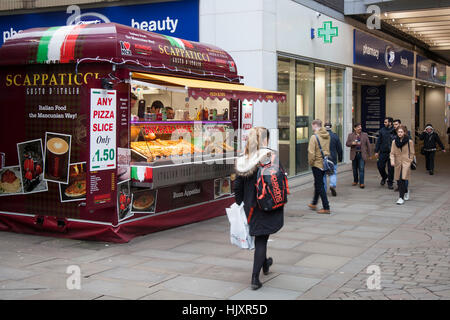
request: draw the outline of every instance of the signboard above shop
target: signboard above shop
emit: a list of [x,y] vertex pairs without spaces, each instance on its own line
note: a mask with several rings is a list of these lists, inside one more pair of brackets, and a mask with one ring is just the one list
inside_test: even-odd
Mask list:
[[446,65],[441,64],[422,56],[418,55],[417,54],[416,74],[416,78],[419,79],[428,81],[444,85],[446,84]]
[[108,23],[117,23],[129,26],[138,29],[154,32],[188,40],[195,41],[199,41],[199,0],[183,0],[178,1],[133,5],[111,6],[86,9],[82,9],[75,5],[70,6],[64,11],[47,12],[27,14],[21,14],[2,16],[0,20],[0,29],[1,35],[0,42],[0,46],[8,39],[23,30],[31,28],[70,25]]
[[414,53],[391,43],[355,29],[354,30],[354,56],[353,62],[355,65],[359,65],[380,70],[413,77],[414,71]]

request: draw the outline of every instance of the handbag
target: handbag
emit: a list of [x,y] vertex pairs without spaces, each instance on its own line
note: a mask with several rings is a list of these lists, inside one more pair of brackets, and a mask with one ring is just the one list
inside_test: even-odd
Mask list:
[[230,208],[226,208],[227,217],[230,223],[230,239],[231,243],[243,249],[254,249],[254,237],[250,236],[248,223],[247,222],[247,217],[245,213],[243,201],[240,206],[235,203],[233,203]]
[[317,140],[320,151],[323,158],[323,171],[326,173],[324,174],[330,175],[334,174],[335,164],[328,158],[329,157],[324,155],[318,136],[315,133],[316,140]]
[[[414,155],[413,160],[411,163],[411,170],[416,170],[417,168],[416,155],[415,157]],[[408,141],[408,156],[410,159],[410,145]]]

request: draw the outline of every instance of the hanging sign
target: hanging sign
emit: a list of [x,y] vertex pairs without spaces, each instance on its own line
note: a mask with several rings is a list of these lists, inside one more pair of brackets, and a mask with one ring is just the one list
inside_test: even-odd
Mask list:
[[91,89],[91,105],[90,138],[90,171],[97,171],[115,169],[116,167],[116,90]]

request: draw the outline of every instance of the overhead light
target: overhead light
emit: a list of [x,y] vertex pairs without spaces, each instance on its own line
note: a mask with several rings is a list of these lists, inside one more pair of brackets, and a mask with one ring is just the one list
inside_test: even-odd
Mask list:
[[398,79],[393,79],[393,81],[398,81]]
[[384,15],[386,18],[388,16],[387,12],[385,12]]
[[392,22],[395,22],[395,19],[393,17]]
[[379,77],[377,75],[373,75],[374,79],[375,78]]
[[387,76],[386,78],[385,76],[384,80],[388,80]]
[[363,76],[367,75],[365,73],[361,73],[362,77]]
[[403,27],[403,24],[402,23],[399,25]]

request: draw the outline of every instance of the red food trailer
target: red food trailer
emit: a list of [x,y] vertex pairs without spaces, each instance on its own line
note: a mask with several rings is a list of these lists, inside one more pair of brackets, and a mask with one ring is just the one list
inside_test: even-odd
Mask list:
[[60,237],[118,242],[126,242],[137,236],[225,214],[225,208],[233,202],[232,190],[234,161],[241,151],[244,134],[239,130],[251,115],[251,111],[242,113],[242,104],[251,105],[251,101],[285,101],[285,93],[262,90],[243,85],[232,56],[217,47],[135,29],[112,23],[28,29],[5,42],[0,51],[0,230]]

